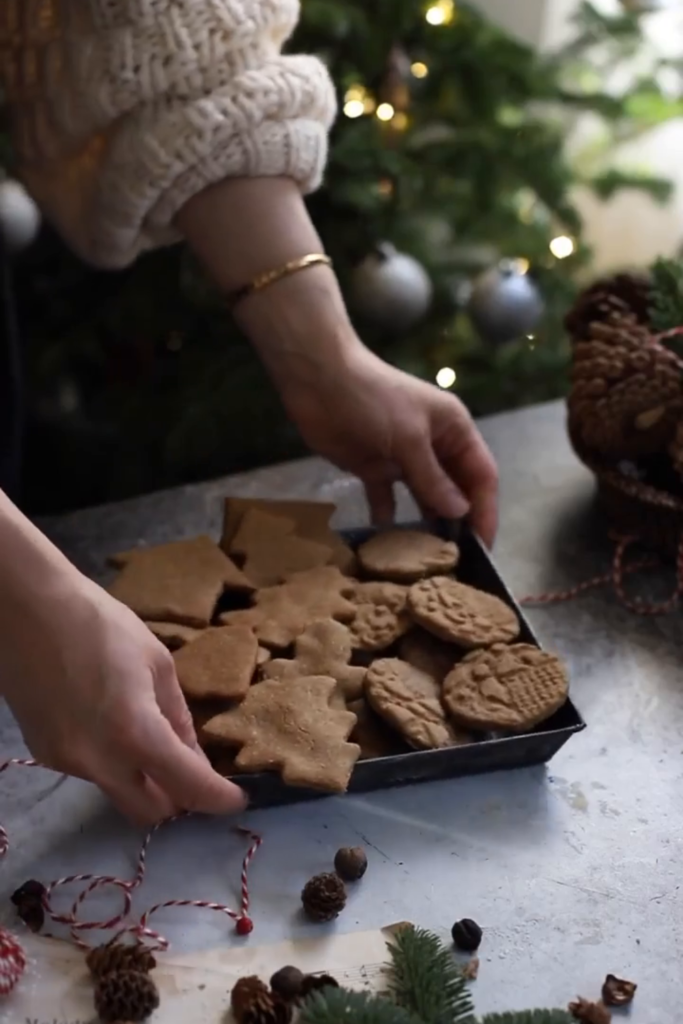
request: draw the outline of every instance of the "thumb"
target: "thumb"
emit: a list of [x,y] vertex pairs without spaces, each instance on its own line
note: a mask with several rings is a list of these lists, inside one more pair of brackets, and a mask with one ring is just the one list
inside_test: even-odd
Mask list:
[[424,514],[451,519],[461,519],[469,512],[469,503],[461,491],[447,474],[437,458],[427,436],[406,446],[402,469],[404,480]]
[[246,794],[237,786],[217,774],[199,750],[191,749],[180,740],[169,723],[162,715],[158,715],[154,725],[148,749],[141,768],[161,789],[172,801],[174,805],[185,810],[210,814],[232,814],[244,810],[247,804]]

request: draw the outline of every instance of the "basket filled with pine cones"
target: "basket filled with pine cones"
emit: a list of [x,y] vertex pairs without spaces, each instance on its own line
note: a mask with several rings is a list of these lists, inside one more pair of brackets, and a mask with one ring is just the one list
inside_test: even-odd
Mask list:
[[613,528],[622,536],[629,536],[671,558],[680,551],[683,535],[683,267],[671,261],[659,260],[648,274],[620,274],[601,280],[583,292],[564,320],[571,340],[571,386],[567,402],[569,436],[576,454],[597,478],[599,499]]

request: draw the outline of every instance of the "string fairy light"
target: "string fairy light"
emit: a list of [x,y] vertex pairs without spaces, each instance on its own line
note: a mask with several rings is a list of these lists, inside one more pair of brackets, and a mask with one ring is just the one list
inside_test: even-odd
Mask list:
[[561,260],[567,258],[573,254],[575,250],[575,245],[573,240],[567,236],[557,236],[551,240],[549,247],[551,252],[554,257]]
[[343,109],[345,116],[353,119],[361,116],[366,113],[367,91],[361,84],[348,87],[344,96],[344,104]]
[[427,77],[429,72],[428,66],[423,61],[416,61],[411,64],[410,70],[413,76],[418,79],[423,79]]
[[436,0],[436,2],[430,5],[425,12],[425,19],[430,25],[437,26],[444,26],[450,24],[453,20],[455,13],[455,5],[454,0]]
[[457,373],[452,367],[442,367],[436,375],[436,382],[439,387],[444,390],[450,389],[455,383],[457,379]]
[[394,117],[396,112],[392,104],[387,102],[379,104],[376,111],[376,115],[378,119],[384,122],[390,122]]

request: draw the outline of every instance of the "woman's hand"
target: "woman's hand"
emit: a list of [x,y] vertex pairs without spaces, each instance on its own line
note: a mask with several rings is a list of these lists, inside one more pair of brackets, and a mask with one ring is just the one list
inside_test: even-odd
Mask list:
[[[131,611],[78,572],[2,498],[0,506],[0,558],[4,558],[0,600],[0,690],[16,717],[32,756],[50,768],[96,783],[127,816],[144,823],[155,822],[181,810],[223,814],[243,809],[245,801],[242,791],[214,772],[198,746],[192,721],[178,683],[172,657]],[[14,562],[6,561],[13,548],[31,578],[15,583]]]
[[393,483],[404,480],[425,515],[460,518],[470,511],[473,526],[488,546],[493,543],[497,521],[497,474],[495,462],[464,405],[452,395],[390,366],[357,344],[341,371],[329,375],[321,369],[315,387],[300,389],[295,379],[281,378],[281,390],[289,412],[310,447],[342,468],[355,474],[364,483],[374,522],[381,524],[392,522],[394,510]]
[[[404,479],[425,513],[458,517],[470,508],[474,526],[487,544],[492,542],[496,529],[497,478],[495,462],[460,400],[387,365],[363,347],[352,329],[334,273],[329,268],[318,266],[283,279],[245,300],[235,312],[280,392],[288,412],[311,448],[343,468],[357,474],[365,485],[375,520],[390,520],[393,509],[392,483]],[[291,259],[323,249],[296,186],[287,179],[231,179],[196,196],[180,213],[177,223],[219,286],[229,292],[251,281],[256,275],[281,267]]]

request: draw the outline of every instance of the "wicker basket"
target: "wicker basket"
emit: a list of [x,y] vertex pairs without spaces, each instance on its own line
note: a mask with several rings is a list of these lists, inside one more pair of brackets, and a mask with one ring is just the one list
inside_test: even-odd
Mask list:
[[627,477],[592,452],[588,452],[575,435],[569,423],[568,432],[572,446],[579,459],[596,476],[599,503],[614,530],[620,535],[635,538],[644,546],[661,554],[669,561],[675,561],[683,535],[683,499],[638,480]]

